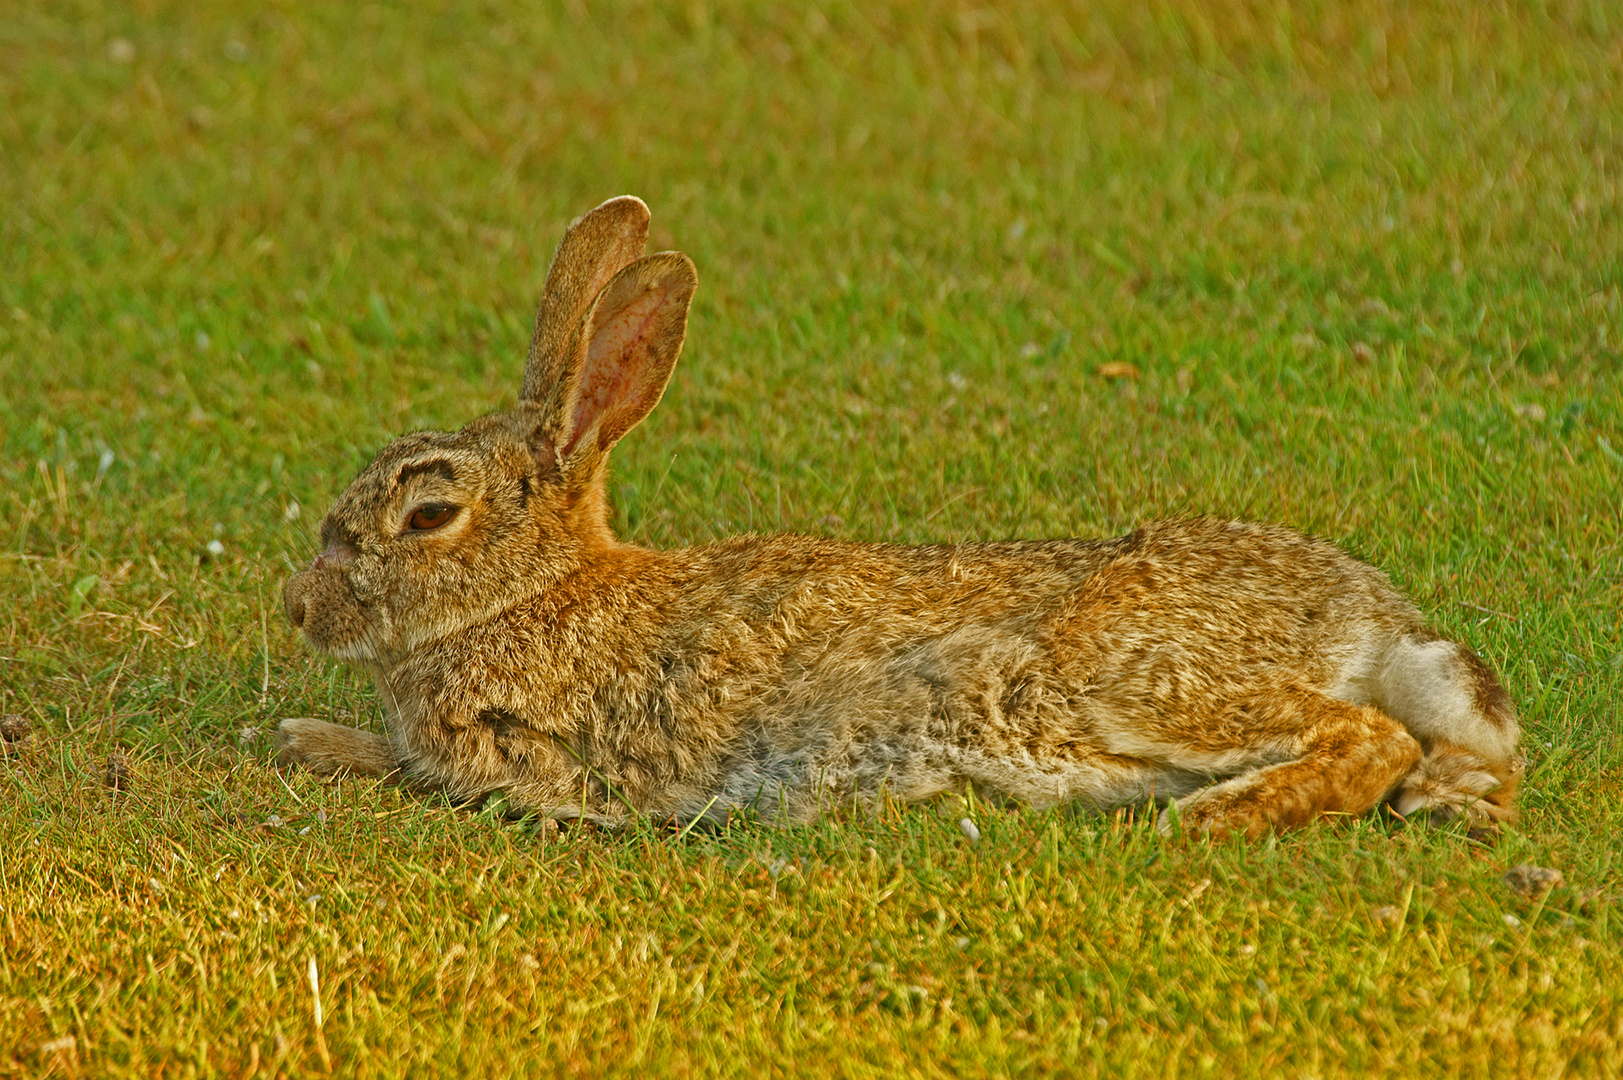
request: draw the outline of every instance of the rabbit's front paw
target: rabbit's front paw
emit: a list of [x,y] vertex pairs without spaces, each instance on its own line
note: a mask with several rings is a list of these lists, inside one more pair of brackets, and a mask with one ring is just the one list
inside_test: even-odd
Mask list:
[[358,775],[384,777],[398,772],[399,765],[388,739],[380,735],[311,718],[290,718],[280,721],[277,737],[278,763],[284,765],[301,765],[319,774],[349,773]]

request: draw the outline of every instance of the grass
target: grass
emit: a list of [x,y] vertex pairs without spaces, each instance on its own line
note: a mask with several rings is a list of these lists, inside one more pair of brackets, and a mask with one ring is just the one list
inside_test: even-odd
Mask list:
[[[1623,460],[1623,19],[1602,2],[934,4],[119,5],[88,1],[19,7],[0,29],[0,711],[26,717],[35,735],[0,758],[0,1075],[805,1074],[1251,1076],[1609,1075],[1623,1065],[1623,935],[1618,924]],[[1165,843],[1139,824],[988,808],[924,808],[802,830],[555,835],[369,786],[272,769],[268,735],[281,715],[377,722],[370,688],[304,650],[280,618],[280,583],[309,556],[323,507],[391,434],[456,425],[513,399],[540,278],[565,222],[624,190],[653,206],[656,246],[687,250],[702,274],[688,345],[667,400],[617,452],[616,496],[624,535],[657,546],[775,528],[895,541],[1111,533],[1150,517],[1199,511],[1285,522],[1337,540],[1390,572],[1448,632],[1492,659],[1521,705],[1530,759],[1524,822],[1493,848],[1365,820],[1315,828],[1258,845]],[[1560,868],[1567,885],[1528,903],[1500,880],[1518,862]],[[123,789],[103,783],[112,753],[130,758]],[[955,824],[968,811],[985,835],[971,846]]]

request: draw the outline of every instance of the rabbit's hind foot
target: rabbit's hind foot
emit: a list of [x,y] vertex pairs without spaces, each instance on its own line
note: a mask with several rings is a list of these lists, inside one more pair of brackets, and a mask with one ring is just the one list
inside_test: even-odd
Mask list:
[[1450,743],[1440,742],[1428,746],[1421,762],[1404,778],[1390,799],[1391,810],[1404,819],[1442,825],[1463,817],[1468,834],[1477,839],[1492,839],[1501,824],[1512,823],[1516,817],[1515,798],[1524,770],[1518,757],[1495,765],[1474,752]]
[[1351,705],[1310,691],[1288,691],[1269,704],[1276,715],[1297,714],[1304,722],[1293,739],[1290,759],[1259,767],[1208,786],[1180,799],[1161,814],[1161,831],[1171,832],[1175,821],[1188,832],[1218,837],[1237,833],[1257,840],[1271,832],[1299,827],[1324,814],[1359,815],[1378,805],[1421,760],[1421,745],[1396,721],[1375,707]]
[[280,721],[276,744],[279,764],[303,766],[318,774],[327,775],[343,773],[362,776],[389,777],[399,772],[400,767],[389,740],[384,736],[311,718],[290,718]]

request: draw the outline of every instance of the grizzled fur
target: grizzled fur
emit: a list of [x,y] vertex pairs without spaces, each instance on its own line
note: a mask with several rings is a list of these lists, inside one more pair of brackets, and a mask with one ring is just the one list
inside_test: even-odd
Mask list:
[[519,405],[454,432],[412,434],[389,444],[337,501],[322,526],[323,553],[285,587],[287,615],[317,649],[369,669],[385,702],[387,738],[307,718],[282,722],[281,755],[319,770],[393,775],[467,799],[498,791],[517,804],[554,817],[720,819],[739,809],[794,822],[855,801],[916,800],[967,788],[1041,807],[1067,802],[1090,808],[1176,802],[1186,828],[1253,835],[1388,803],[1399,813],[1490,825],[1511,818],[1521,767],[1516,716],[1498,681],[1471,651],[1438,637],[1381,573],[1325,543],[1279,527],[1201,519],[1153,523],[1118,539],[897,547],[784,536],[742,537],[688,550],[652,551],[620,543],[608,530],[604,475],[608,449],[658,403],[680,349],[696,275],[685,255],[642,256],[648,213],[639,199],[608,201],[570,228],[549,271]]

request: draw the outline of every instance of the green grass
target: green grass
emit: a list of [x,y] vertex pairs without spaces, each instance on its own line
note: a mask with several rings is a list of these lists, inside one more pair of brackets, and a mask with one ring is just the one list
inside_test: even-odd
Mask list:
[[[0,1076],[62,1075],[1025,1074],[1069,1069],[1126,1076],[1606,1075],[1623,1068],[1622,832],[1623,558],[1623,17],[1594,2],[946,4],[250,5],[86,2],[17,5],[0,22],[0,710],[28,718],[36,735],[0,758]],[[377,723],[371,689],[302,647],[280,617],[280,583],[309,557],[324,506],[391,434],[458,424],[514,399],[538,286],[564,223],[603,198],[630,190],[654,208],[654,246],[687,250],[702,275],[687,347],[666,401],[616,455],[622,532],[661,547],[775,528],[896,541],[1113,533],[1145,518],[1201,511],[1284,522],[1330,537],[1388,570],[1448,632],[1491,658],[1522,707],[1530,759],[1523,823],[1493,848],[1371,821],[1326,825],[1257,845],[1165,843],[1141,824],[973,807],[985,839],[970,846],[947,807],[786,831],[556,836],[391,791],[271,769],[269,731],[287,714]],[[1531,905],[1500,881],[1522,861],[1561,868],[1568,884]],[[125,791],[101,780],[112,751],[132,759]]]

